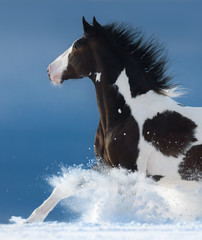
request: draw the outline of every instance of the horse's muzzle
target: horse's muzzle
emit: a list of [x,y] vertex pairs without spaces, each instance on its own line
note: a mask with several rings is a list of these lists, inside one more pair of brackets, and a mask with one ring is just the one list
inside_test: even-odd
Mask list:
[[48,76],[49,78],[54,84],[59,85],[62,83],[61,77],[61,73],[55,72],[52,66],[50,65],[52,64],[50,64],[47,69]]

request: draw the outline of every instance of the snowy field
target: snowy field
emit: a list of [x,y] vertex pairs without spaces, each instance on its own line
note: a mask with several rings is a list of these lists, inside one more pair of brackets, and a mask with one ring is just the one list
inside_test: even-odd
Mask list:
[[33,240],[38,239],[43,240],[60,239],[58,240],[68,239],[75,240],[96,239],[164,239],[162,240],[171,239],[192,239],[197,240],[202,239],[202,183],[180,182],[165,182],[157,183],[136,173],[129,173],[123,170],[117,169],[113,169],[100,174],[100,173],[74,167],[75,168],[63,169],[60,177],[53,177],[48,180],[53,187],[58,187],[62,190],[68,190],[73,195],[61,203],[64,209],[71,209],[79,219],[72,223],[51,222],[24,224],[22,217],[11,217],[11,224],[4,225],[0,225],[0,240]]
[[182,239],[185,240],[189,239],[196,240],[202,240],[202,224],[195,223],[187,224],[170,224],[154,225],[129,223],[127,224],[114,224],[108,223],[98,224],[76,223],[73,224],[69,223],[54,223],[49,223],[26,225],[14,224],[16,225],[0,225],[0,240],[38,240],[36,239],[45,240],[51,240],[55,239],[62,240],[99,240],[104,239],[111,240],[109,239],[123,240],[136,239],[153,240],[157,239],[162,240],[178,240]]

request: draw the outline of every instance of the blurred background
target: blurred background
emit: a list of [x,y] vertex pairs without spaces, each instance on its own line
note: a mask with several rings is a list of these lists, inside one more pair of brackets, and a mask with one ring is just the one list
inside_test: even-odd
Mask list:
[[[189,91],[187,95],[176,100],[183,104],[193,106],[202,106],[202,13],[202,1],[197,0],[92,0],[0,0],[0,223],[8,223],[9,218],[14,215],[26,218],[51,192],[51,188],[47,183],[46,178],[60,173],[62,164],[67,167],[82,164],[86,166],[94,157],[93,147],[95,134],[98,124],[99,117],[93,85],[89,79],[71,80],[63,83],[62,87],[54,87],[49,81],[46,71],[48,64],[68,48],[72,42],[83,35],[81,20],[83,15],[90,23],[94,15],[101,24],[113,22],[124,22],[136,27],[140,27],[149,36],[154,36],[166,46],[170,62],[169,72],[174,76],[173,82],[180,84]],[[48,217],[47,220],[61,220],[66,221],[75,219],[74,214],[65,212],[58,206]]]

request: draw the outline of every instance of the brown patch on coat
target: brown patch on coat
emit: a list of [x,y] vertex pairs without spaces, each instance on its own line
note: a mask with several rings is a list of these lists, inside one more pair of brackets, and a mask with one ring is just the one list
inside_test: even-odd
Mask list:
[[154,147],[163,154],[167,156],[172,156],[177,158],[181,154],[185,154],[186,149],[194,142],[197,140],[194,135],[195,129],[197,126],[193,121],[189,119],[174,111],[168,111],[168,110],[162,113],[159,113],[151,119],[146,120],[143,126],[143,135],[146,141],[151,142]]
[[194,146],[188,151],[183,159],[183,161],[179,166],[179,174],[180,174],[182,179],[185,180],[189,180],[193,181],[193,180],[197,181],[202,180],[202,145],[198,145]]

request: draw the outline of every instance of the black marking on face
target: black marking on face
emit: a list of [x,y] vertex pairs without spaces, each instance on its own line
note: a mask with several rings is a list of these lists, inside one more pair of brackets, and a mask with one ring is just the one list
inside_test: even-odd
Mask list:
[[156,149],[165,155],[168,156],[178,157],[180,154],[184,154],[185,150],[194,142],[198,140],[194,136],[195,129],[197,126],[193,121],[189,119],[174,111],[168,111],[168,110],[162,113],[159,113],[151,119],[146,120],[143,126],[143,135],[146,141],[151,143]]
[[75,79],[82,78],[88,76],[91,71],[92,73],[95,65],[95,63],[91,49],[89,45],[87,37],[83,37],[73,43],[72,48],[72,50],[68,57],[68,62],[67,66],[62,75],[62,80]]

